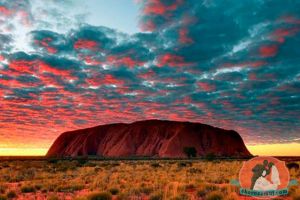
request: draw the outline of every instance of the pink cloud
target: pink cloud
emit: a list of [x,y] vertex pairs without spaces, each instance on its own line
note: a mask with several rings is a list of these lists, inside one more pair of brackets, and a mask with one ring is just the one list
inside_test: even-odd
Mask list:
[[189,44],[193,43],[193,39],[188,36],[188,29],[186,28],[181,28],[179,31],[179,41],[183,44]]
[[259,51],[261,56],[264,57],[272,57],[276,55],[278,51],[278,46],[276,45],[265,45],[261,47],[260,47]]
[[160,67],[164,66],[179,67],[190,66],[194,64],[189,62],[184,61],[184,57],[169,53],[167,53],[159,57],[157,66],[158,65]]
[[153,14],[156,15],[165,15],[167,12],[176,10],[178,7],[182,2],[182,0],[175,0],[175,2],[169,5],[165,5],[161,0],[149,0],[144,8],[143,13],[147,15]]
[[94,51],[96,51],[97,50],[99,45],[98,44],[96,41],[89,40],[79,39],[79,40],[75,42],[74,47],[76,49],[88,49]]
[[209,83],[201,82],[199,82],[198,85],[199,86],[201,90],[208,92],[211,92],[216,90],[216,86]]

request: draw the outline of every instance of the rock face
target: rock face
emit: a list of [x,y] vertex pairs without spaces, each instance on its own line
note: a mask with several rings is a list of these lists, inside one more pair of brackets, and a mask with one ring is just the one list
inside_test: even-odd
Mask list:
[[145,121],[140,121],[129,124],[120,123],[114,124],[102,125],[95,127],[67,132],[60,135],[52,145],[47,154],[48,157],[70,157],[94,155],[108,157],[187,157],[183,150],[186,146],[195,148],[197,152],[197,156],[204,156],[208,154],[213,154],[219,156],[225,156],[244,157],[251,156],[244,143],[240,135],[236,131],[222,129],[199,123],[153,120],[147,120]]

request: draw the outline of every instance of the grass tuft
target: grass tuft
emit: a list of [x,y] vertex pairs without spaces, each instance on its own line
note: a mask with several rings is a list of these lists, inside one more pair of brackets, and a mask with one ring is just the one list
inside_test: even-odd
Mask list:
[[8,199],[12,199],[17,197],[17,195],[15,191],[9,191],[6,195]]
[[109,188],[109,192],[113,195],[117,195],[119,193],[119,189],[115,188],[111,188],[110,190]]
[[21,187],[21,192],[24,193],[32,193],[36,191],[35,187],[30,185],[26,185]]
[[223,200],[224,198],[223,194],[219,191],[214,191],[212,192],[207,194],[205,199],[208,200]]
[[112,200],[112,196],[111,193],[105,192],[96,192],[92,193],[87,196],[87,200]]

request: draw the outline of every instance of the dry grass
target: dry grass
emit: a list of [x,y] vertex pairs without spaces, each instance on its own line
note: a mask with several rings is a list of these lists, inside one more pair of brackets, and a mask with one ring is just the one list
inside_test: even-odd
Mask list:
[[[53,199],[75,199],[79,200],[94,199],[109,199],[112,197],[119,200],[134,199],[142,199],[159,200],[172,199],[176,200],[193,199],[219,199],[232,200],[239,199],[238,188],[229,184],[231,179],[237,179],[239,171],[242,165],[242,161],[177,161],[173,160],[155,161],[149,161],[145,160],[135,161],[58,161],[55,160],[51,161],[8,161],[0,163],[0,199]],[[298,187],[290,188],[290,196],[296,199],[300,199],[300,191]],[[291,178],[300,180],[300,172],[293,169],[291,171]],[[95,198],[98,194],[102,197]]]

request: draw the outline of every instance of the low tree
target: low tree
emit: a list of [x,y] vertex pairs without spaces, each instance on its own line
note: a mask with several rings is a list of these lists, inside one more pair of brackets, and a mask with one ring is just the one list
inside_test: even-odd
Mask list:
[[206,154],[205,157],[206,160],[211,161],[215,160],[217,156],[212,152],[210,152]]
[[196,157],[197,155],[197,151],[195,147],[185,147],[184,146],[183,151],[186,155],[188,158]]

